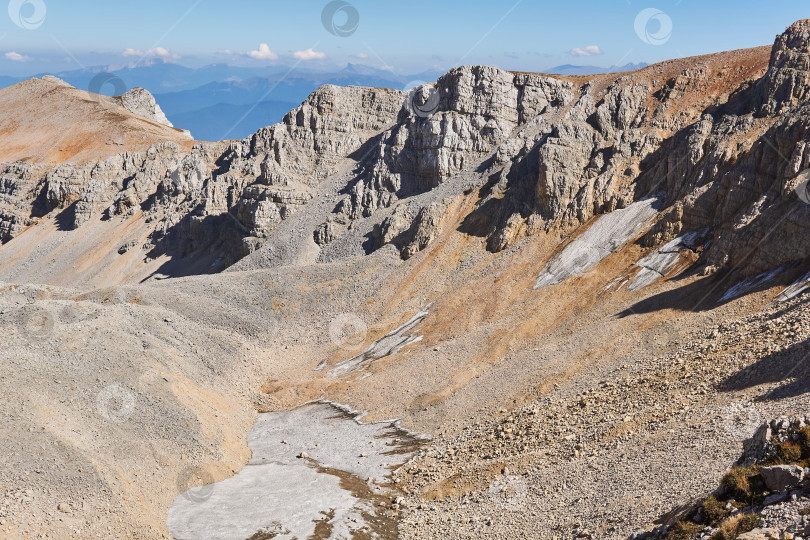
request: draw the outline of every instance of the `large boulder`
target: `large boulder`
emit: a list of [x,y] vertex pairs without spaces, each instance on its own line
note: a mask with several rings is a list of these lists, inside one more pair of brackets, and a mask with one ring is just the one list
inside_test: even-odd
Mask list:
[[768,529],[758,528],[743,534],[737,537],[738,540],[780,540],[781,536],[779,531],[776,529]]
[[775,465],[777,466],[763,467],[759,470],[769,490],[776,492],[782,492],[795,487],[802,483],[806,475],[805,469],[796,465]]

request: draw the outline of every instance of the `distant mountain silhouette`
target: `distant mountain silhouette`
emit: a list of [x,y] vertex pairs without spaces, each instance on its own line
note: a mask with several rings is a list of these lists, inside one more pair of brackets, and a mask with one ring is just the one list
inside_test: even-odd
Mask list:
[[602,67],[586,65],[582,66],[567,64],[554,67],[546,71],[550,74],[571,75],[591,75],[609,73],[613,73],[629,71],[640,69],[649,65],[648,63],[629,63],[622,66],[614,66],[606,68]]

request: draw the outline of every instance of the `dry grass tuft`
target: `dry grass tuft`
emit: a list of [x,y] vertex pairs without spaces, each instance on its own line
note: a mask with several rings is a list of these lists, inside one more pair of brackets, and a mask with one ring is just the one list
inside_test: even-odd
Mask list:
[[752,480],[759,475],[759,467],[755,465],[745,467],[734,467],[721,479],[721,484],[725,491],[737,500],[744,501],[751,499],[753,495]]

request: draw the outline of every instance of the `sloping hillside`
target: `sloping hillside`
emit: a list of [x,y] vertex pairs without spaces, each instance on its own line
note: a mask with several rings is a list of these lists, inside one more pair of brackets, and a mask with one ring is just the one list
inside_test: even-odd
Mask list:
[[77,89],[53,79],[31,79],[0,90],[0,162],[22,161],[52,165],[65,162],[84,162],[104,158],[126,151],[143,151],[160,141],[172,141],[190,148],[191,137],[182,131],[159,123],[152,119],[135,114],[123,106],[120,99],[107,97]]

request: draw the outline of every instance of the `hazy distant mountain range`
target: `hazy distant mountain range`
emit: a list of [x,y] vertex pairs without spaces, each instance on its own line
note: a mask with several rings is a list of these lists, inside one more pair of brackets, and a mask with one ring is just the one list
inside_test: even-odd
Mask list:
[[[277,66],[258,68],[247,68],[216,64],[194,69],[175,64],[156,64],[135,68],[125,68],[109,72],[116,80],[108,82],[99,88],[100,74],[106,73],[105,68],[99,67],[54,74],[78,88],[111,95],[139,86],[152,92],[168,118],[175,126],[190,130],[197,140],[220,140],[246,137],[262,127],[279,122],[284,114],[304,101],[308,95],[324,84],[367,86],[402,89],[417,81],[434,81],[442,73],[437,71],[410,75],[402,75],[361,65],[348,64],[344,69],[331,72]],[[0,76],[0,85],[5,86],[18,83],[21,79]]]
[[622,66],[613,66],[608,68],[604,68],[595,66],[580,66],[568,64],[555,67],[550,69],[547,73],[563,75],[589,75],[609,73],[614,73],[637,70],[650,65],[647,63],[629,63]]
[[[171,63],[160,63],[134,68],[123,68],[107,72],[105,67],[96,67],[54,74],[76,87],[108,95],[119,94],[139,85],[153,93],[168,118],[175,126],[190,130],[196,139],[208,141],[246,137],[262,127],[279,122],[285,113],[298,105],[317,88],[326,84],[404,89],[417,83],[436,80],[443,72],[435,71],[405,75],[358,64],[350,64],[341,70],[331,71],[319,71],[287,66],[273,66],[257,68],[236,67],[223,64],[214,64],[195,69]],[[588,66],[563,65],[548,69],[547,73],[567,75],[599,74],[637,69],[648,64],[629,64],[612,68]],[[0,76],[0,87],[10,86],[25,79]]]

